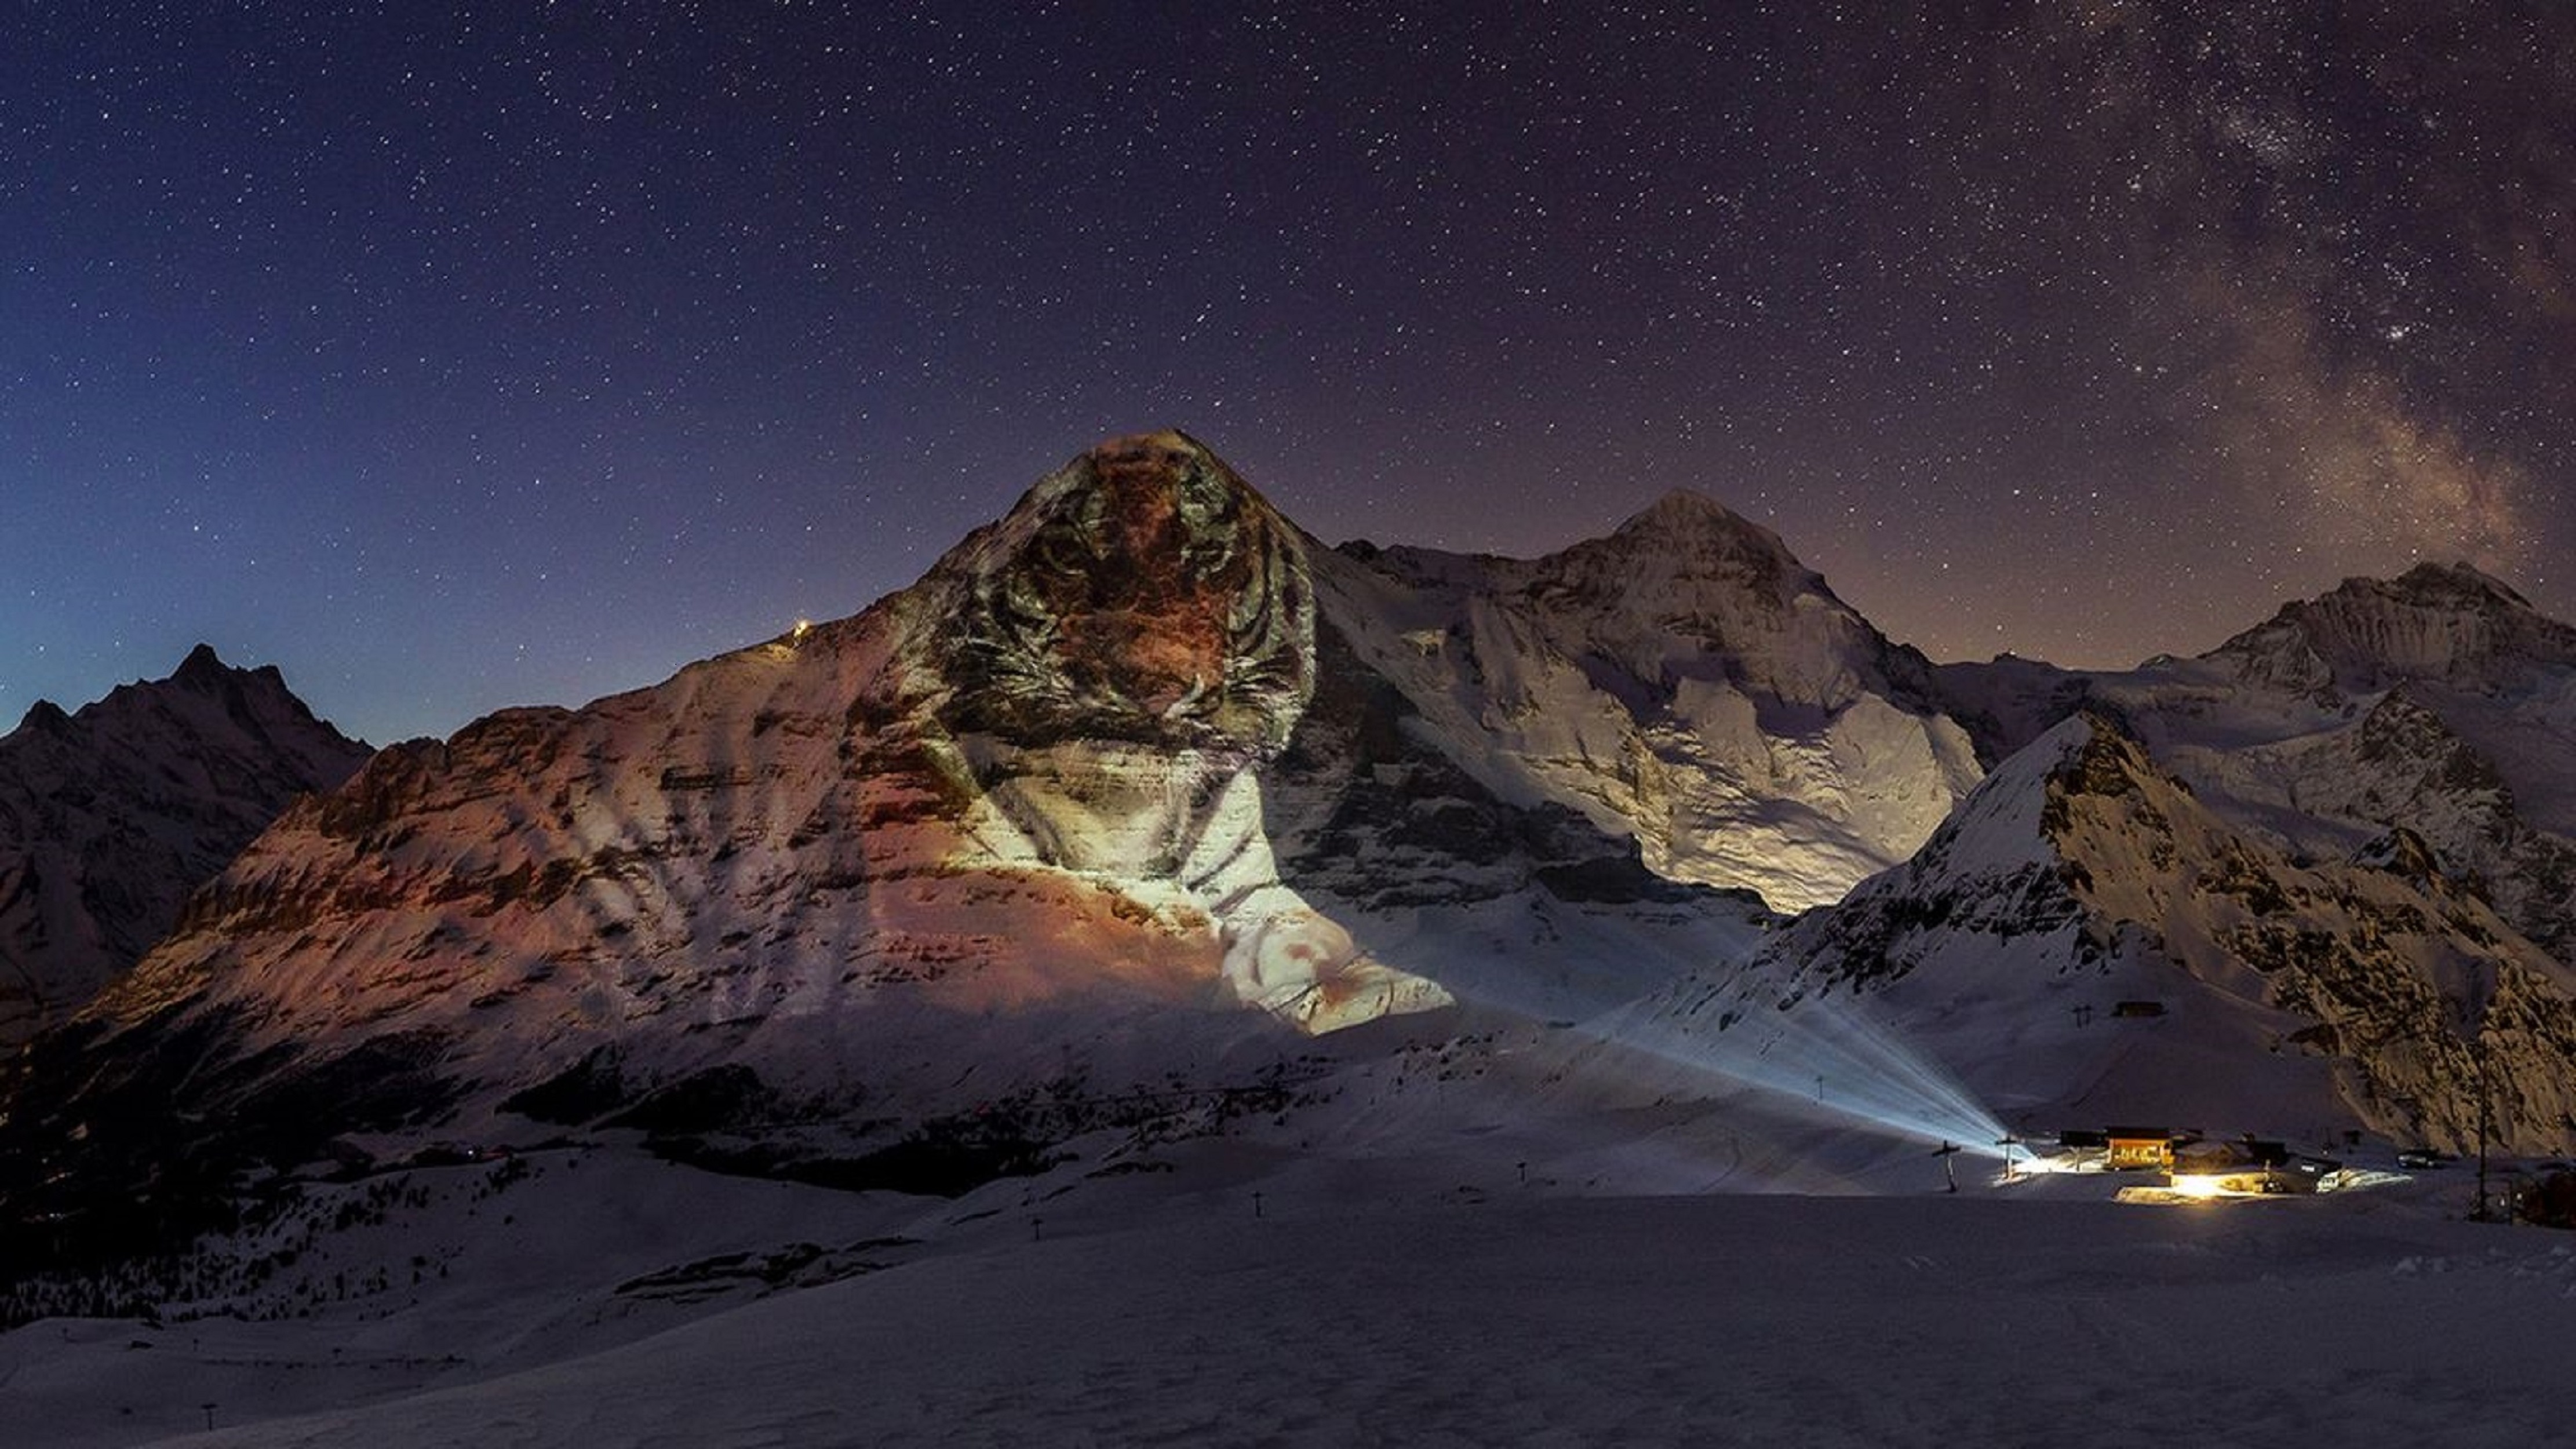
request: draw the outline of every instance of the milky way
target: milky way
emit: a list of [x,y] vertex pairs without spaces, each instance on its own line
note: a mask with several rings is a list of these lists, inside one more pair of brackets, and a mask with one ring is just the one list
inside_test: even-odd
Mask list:
[[1046,470],[1103,435],[1174,425],[1201,437],[1317,534],[1530,553],[1603,531],[1671,487],[1695,487],[1772,526],[1881,627],[1944,658],[2014,651],[2089,666],[2208,646],[2295,596],[2428,557],[2479,562],[2561,616],[2576,612],[2576,6],[2552,3],[1847,5],[1770,6],[1160,6],[31,4],[15,11],[0,49],[0,713],[166,671],[201,637],[237,662],[277,661],[320,711],[375,739],[446,729],[504,703],[576,702],[895,589]]

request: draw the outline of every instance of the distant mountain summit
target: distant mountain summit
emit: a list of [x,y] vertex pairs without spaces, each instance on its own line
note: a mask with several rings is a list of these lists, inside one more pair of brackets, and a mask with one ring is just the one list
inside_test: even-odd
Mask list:
[[0,1049],[70,1016],[175,924],[187,893],[211,878],[299,795],[337,786],[361,765],[370,751],[314,717],[273,668],[233,669],[200,643],[165,681],[124,685],[74,713],[40,700],[0,743]]
[[2284,605],[2272,618],[2196,659],[2161,658],[2126,672],[2065,671],[2025,660],[1941,667],[1935,674],[1942,699],[1976,728],[1985,754],[1999,756],[2087,709],[2116,720],[2229,821],[2306,856],[2339,855],[2398,825],[2424,839],[2451,875],[2475,882],[2513,926],[2553,950],[2576,938],[2576,696],[2576,628],[2538,613],[2517,591],[2467,565],[2426,565],[2389,580],[2351,578],[2324,595]]
[[2576,629],[2540,614],[2515,590],[2466,564],[2442,565],[2426,563],[2390,580],[2354,578],[2318,598],[2286,605],[2273,619],[2228,641],[2215,654],[2252,680],[2294,690],[2336,689],[2353,694],[2371,694],[2403,680],[2434,681],[2479,690],[2510,688],[2536,669],[2576,668]]
[[1420,706],[1425,723],[1473,775],[1507,798],[1552,800],[1639,844],[1647,866],[1668,879],[1754,890],[1776,909],[1796,910],[1837,900],[1858,880],[1910,855],[1980,775],[1970,735],[1935,702],[1930,666],[1915,650],[1891,643],[1765,530],[1696,493],[1673,492],[1602,537],[1532,561],[1358,545],[1343,551],[1369,578],[1337,564],[1327,571],[1327,606],[1347,609],[1368,656]]

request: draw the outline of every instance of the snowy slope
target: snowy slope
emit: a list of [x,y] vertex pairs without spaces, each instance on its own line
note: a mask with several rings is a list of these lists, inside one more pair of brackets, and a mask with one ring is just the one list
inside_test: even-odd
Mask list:
[[69,1016],[177,922],[186,895],[220,870],[298,795],[336,787],[366,759],[368,750],[314,717],[273,668],[234,670],[200,644],[167,680],[127,684],[71,714],[41,700],[0,743],[0,1051]]
[[2427,1224],[2302,1233],[2305,1223],[2209,1220],[2111,1207],[1724,1198],[1477,1209],[1273,1223],[1202,1224],[1005,1248],[786,1297],[561,1367],[381,1406],[247,1428],[190,1443],[482,1445],[504,1424],[529,1444],[1183,1442],[1212,1445],[1461,1442],[2063,1445],[2073,1436],[2109,1443],[2178,1442],[2313,1439],[2355,1446],[2548,1442],[2576,1404],[2553,1351],[2569,1325],[2576,1265],[2549,1245]]
[[[1541,1442],[2064,1445],[2315,1439],[2354,1446],[2549,1442],[2575,1406],[2562,1348],[2576,1321],[2576,1251],[2555,1235],[2456,1222],[2456,1183],[2427,1180],[2386,1193],[2166,1210],[2115,1205],[2102,1178],[2000,1184],[1982,1172],[1945,1198],[1922,1156],[1854,1196],[1575,1197],[1504,1174],[1433,1182],[1363,1169],[1314,1185],[1143,1172],[1100,1181],[1101,1196],[958,1211],[642,1168],[596,1152],[540,1155],[535,1173],[495,1192],[476,1167],[395,1178],[392,1212],[321,1241],[265,1294],[286,1316],[49,1321],[0,1337],[0,1409],[28,1449],[136,1445],[471,1445]],[[361,1239],[400,1266],[392,1282],[332,1285]]]

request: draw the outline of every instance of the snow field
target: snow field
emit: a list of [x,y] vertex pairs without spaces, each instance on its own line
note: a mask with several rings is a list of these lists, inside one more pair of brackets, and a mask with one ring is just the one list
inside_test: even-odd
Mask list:
[[[2459,1174],[2433,1174],[2385,1193],[2167,1208],[2113,1205],[2108,1178],[2060,1178],[1998,1190],[1980,1170],[1958,1197],[1938,1194],[1928,1168],[1872,1176],[1876,1196],[1559,1197],[1501,1171],[1451,1183],[1463,1161],[1333,1161],[1231,1141],[1191,1144],[1168,1171],[1127,1173],[1060,1195],[1051,1180],[997,1184],[957,1204],[710,1177],[601,1150],[472,1205],[484,1232],[436,1283],[273,1323],[48,1321],[0,1338],[0,1408],[15,1444],[318,1446],[1077,1444],[2227,1444],[2316,1436],[2349,1445],[2550,1443],[2576,1409],[2564,1348],[2576,1326],[2576,1238],[2453,1221]],[[857,1275],[806,1287],[700,1272],[698,1289],[615,1292],[616,1282],[730,1249],[761,1257],[795,1241],[843,1245],[909,1236],[836,1259]],[[319,1251],[374,1256],[465,1226],[461,1195]]]

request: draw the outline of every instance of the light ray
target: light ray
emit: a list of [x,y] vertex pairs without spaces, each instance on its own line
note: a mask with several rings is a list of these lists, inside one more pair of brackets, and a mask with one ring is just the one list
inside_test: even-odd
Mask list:
[[1621,1013],[1602,1018],[1591,1027],[1600,1040],[1715,1078],[1772,1093],[1784,1109],[1839,1119],[1893,1137],[1954,1145],[1964,1152],[2001,1161],[2009,1131],[1957,1077],[1904,1039],[1898,1029],[1870,1013],[1863,1002],[1848,998],[1809,998],[1788,1009],[1725,1024]]

